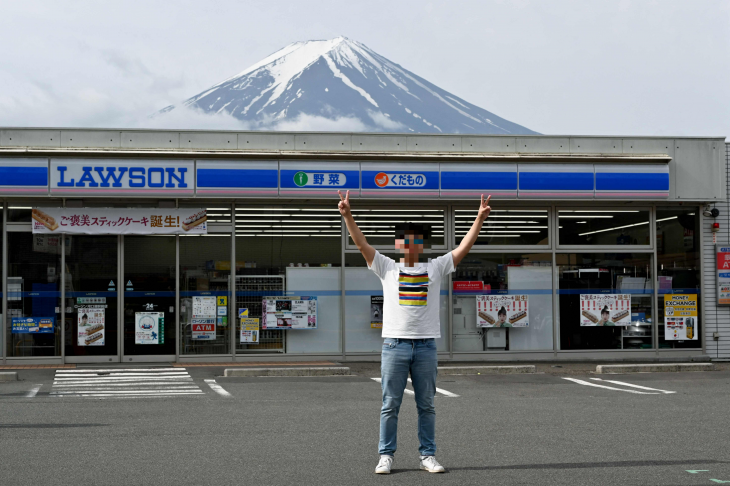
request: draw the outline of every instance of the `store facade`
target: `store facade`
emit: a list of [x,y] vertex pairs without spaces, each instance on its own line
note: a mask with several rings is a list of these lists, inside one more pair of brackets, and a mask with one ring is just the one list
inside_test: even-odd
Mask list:
[[[4,363],[164,362],[328,359],[379,360],[382,288],[349,238],[336,206],[338,190],[350,190],[354,217],[373,246],[393,257],[393,228],[398,222],[418,222],[430,227],[430,254],[437,256],[457,247],[474,218],[480,194],[492,194],[494,210],[471,252],[441,289],[442,336],[437,345],[442,359],[471,360],[730,358],[728,307],[718,304],[715,244],[727,244],[727,149],[723,139],[704,138],[451,136],[329,133],[192,132],[0,129],[0,202],[2,206],[2,350]],[[708,206],[720,208],[720,217],[704,216]]]

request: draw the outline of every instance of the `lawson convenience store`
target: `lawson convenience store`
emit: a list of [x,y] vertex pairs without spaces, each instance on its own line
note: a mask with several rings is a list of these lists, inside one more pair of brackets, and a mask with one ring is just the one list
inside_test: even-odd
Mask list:
[[[472,251],[441,289],[441,335],[437,345],[442,359],[476,360],[730,358],[724,308],[717,305],[712,224],[727,218],[727,167],[725,142],[718,138],[453,136],[329,133],[198,132],[4,129],[0,130],[0,202],[2,206],[2,358],[5,363],[168,362],[310,359],[377,360],[380,354],[381,286],[347,235],[336,206],[338,190],[350,190],[354,216],[370,242],[385,254],[393,255],[393,227],[400,222],[418,222],[430,228],[430,253],[437,256],[457,247],[474,218],[480,193],[492,194],[494,210]],[[514,305],[522,319],[497,328],[488,304]],[[723,223],[714,239],[727,245],[727,229]],[[703,216],[708,206],[722,209],[718,218]]]

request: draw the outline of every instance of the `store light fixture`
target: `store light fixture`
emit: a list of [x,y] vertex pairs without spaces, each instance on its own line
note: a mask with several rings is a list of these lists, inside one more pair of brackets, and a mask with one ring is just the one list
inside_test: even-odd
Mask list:
[[580,234],[578,236],[582,236],[599,233],[611,231],[633,227],[645,225],[649,225],[649,222],[640,222],[642,223],[638,223],[627,225],[621,226],[598,230],[593,231]]
[[636,213],[641,212],[638,210],[560,210],[559,213]]
[[601,219],[609,219],[613,218],[613,216],[607,215],[559,215],[560,220],[561,219],[588,219],[592,218]]
[[661,222],[670,220],[677,219],[677,216],[672,216],[674,217],[671,217],[659,219],[655,220],[658,222]]

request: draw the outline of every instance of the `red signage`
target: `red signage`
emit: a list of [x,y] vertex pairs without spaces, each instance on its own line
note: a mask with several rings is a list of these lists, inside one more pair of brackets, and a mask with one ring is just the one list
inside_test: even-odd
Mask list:
[[[717,270],[730,270],[730,253],[726,252],[718,251],[717,254]],[[721,248],[724,250],[725,248]]]
[[480,291],[484,290],[484,286],[482,281],[453,281],[453,290],[458,291]]

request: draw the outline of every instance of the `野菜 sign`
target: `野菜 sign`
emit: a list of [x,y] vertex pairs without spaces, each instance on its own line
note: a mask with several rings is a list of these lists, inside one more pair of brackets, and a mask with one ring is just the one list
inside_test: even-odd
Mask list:
[[346,174],[339,172],[311,172],[300,171],[295,173],[293,179],[295,185],[298,187],[342,187],[346,185],[347,179]]
[[581,326],[629,326],[631,323],[631,298],[630,294],[580,294],[580,320]]
[[180,208],[176,209],[150,208],[83,208],[79,209],[65,208],[33,208],[32,213],[33,222],[32,229],[34,234],[57,234],[61,233],[76,234],[207,234],[207,210],[199,208]]
[[529,327],[528,295],[476,295],[476,308],[477,312],[476,321],[476,326],[484,328],[501,327]]

